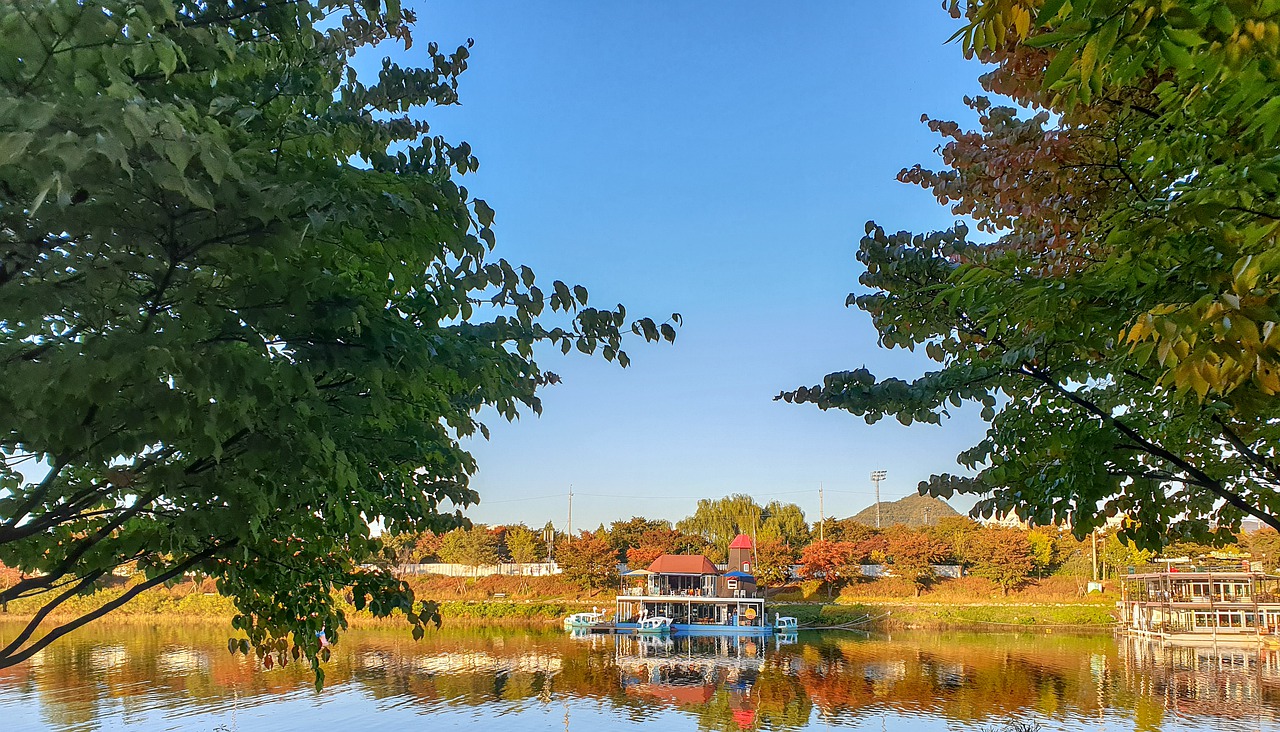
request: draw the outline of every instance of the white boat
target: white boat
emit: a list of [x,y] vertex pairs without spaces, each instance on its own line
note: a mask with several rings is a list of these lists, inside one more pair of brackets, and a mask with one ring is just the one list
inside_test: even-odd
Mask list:
[[643,634],[661,634],[670,633],[672,629],[672,619],[662,616],[656,616],[643,619],[638,622],[637,632]]
[[795,634],[798,630],[798,621],[796,617],[777,615],[775,622],[775,631],[779,633],[790,633]]
[[576,629],[589,628],[601,624],[605,621],[605,614],[600,612],[584,612],[572,614],[564,619],[564,627],[567,629]]

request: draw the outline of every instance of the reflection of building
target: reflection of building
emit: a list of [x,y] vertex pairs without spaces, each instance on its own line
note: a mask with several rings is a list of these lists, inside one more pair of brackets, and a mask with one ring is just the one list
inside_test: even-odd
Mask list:
[[[694,708],[706,713],[710,708],[723,709],[741,730],[753,727],[757,718],[752,692],[766,659],[766,648],[757,636],[734,636],[726,635],[677,637],[660,644],[642,637],[615,635],[617,664],[623,689],[627,696],[679,708]],[[712,705],[719,693],[719,703]]]
[[751,572],[754,547],[750,538],[739,534],[730,545],[726,571],[722,573],[703,555],[662,555],[646,569],[632,573],[645,575],[645,585],[618,596],[616,618],[621,628],[644,618],[658,616],[670,618],[676,631],[693,631],[742,632],[746,629],[767,633],[772,631],[766,616],[764,599]]
[[1127,633],[1181,641],[1224,642],[1237,641],[1258,642],[1263,636],[1280,634],[1280,577],[1257,572],[1233,571],[1229,572],[1167,572],[1131,575],[1124,579],[1121,606],[1122,623]]
[[1280,651],[1262,648],[1218,647],[1155,642],[1142,638],[1121,639],[1119,650],[1125,677],[1131,687],[1143,688],[1152,697],[1161,701],[1164,708],[1175,711],[1184,718],[1202,715],[1220,719],[1244,719],[1260,724],[1280,721],[1276,711],[1280,706]]

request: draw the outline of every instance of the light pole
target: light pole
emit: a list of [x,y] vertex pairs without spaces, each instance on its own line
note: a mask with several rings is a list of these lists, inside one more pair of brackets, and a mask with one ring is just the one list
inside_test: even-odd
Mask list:
[[887,475],[887,470],[873,470],[870,477],[874,484],[875,488],[876,527],[877,529],[881,528],[880,503],[880,491],[879,489],[880,483]]

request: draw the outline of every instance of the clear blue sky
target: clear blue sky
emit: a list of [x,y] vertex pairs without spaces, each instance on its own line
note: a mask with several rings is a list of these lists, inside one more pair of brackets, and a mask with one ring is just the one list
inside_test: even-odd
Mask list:
[[[636,515],[677,519],[691,512],[697,499],[738,492],[796,502],[815,520],[819,484],[826,485],[826,515],[844,517],[871,503],[870,470],[886,469],[885,500],[906,496],[932,472],[956,471],[955,454],[980,438],[983,427],[971,410],[943,426],[905,428],[890,420],[870,426],[852,415],[771,401],[780,390],[818,383],[827,372],[866,365],[879,375],[912,376],[928,366],[922,356],[879,349],[868,316],[842,305],[857,283],[856,245],[868,218],[894,230],[944,228],[953,218],[924,191],[895,182],[897,171],[917,162],[934,163],[937,140],[919,120],[922,113],[968,121],[961,97],[978,92],[979,69],[946,40],[957,26],[934,2],[579,2],[530,3],[468,0],[418,3],[417,45],[435,39],[444,49],[475,38],[471,67],[461,80],[462,107],[428,112],[436,133],[472,143],[482,170],[463,182],[497,210],[498,255],[532,266],[541,278],[585,284],[595,304],[625,303],[630,313],[663,316],[677,310],[686,319],[674,346],[632,344],[630,369],[583,357],[546,354],[540,362],[565,382],[544,392],[544,414],[509,425],[491,417],[492,441],[469,443],[481,466],[474,482],[483,502],[468,513],[477,522],[565,523],[567,489],[573,485],[575,529]],[[411,64],[418,51],[391,51],[390,44],[377,48]]]

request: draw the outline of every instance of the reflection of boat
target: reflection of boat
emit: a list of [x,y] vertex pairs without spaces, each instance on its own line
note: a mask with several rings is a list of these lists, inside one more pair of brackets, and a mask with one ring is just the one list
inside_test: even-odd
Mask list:
[[567,629],[583,629],[592,627],[604,623],[605,619],[604,613],[598,612],[583,612],[570,615],[564,619],[564,627]]
[[775,647],[780,647],[786,645],[790,645],[798,643],[798,633],[790,632],[790,633],[779,630],[779,631],[775,633]]

